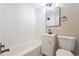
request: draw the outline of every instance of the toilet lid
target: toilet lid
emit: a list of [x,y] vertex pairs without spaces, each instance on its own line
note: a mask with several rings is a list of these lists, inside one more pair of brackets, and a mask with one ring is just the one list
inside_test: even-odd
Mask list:
[[73,56],[75,55],[71,52],[64,49],[58,49],[56,53],[56,56]]

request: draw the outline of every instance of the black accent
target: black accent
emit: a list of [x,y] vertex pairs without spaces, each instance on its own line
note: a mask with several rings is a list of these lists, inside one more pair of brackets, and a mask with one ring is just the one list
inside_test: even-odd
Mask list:
[[1,54],[7,51],[9,52],[11,50],[8,49],[6,49],[0,52]]
[[47,20],[50,20],[50,18],[47,18]]
[[5,50],[1,49],[6,46],[1,44],[3,43],[0,43],[0,54],[1,54],[7,51],[8,53],[10,51],[8,47],[8,49],[3,49]]
[[54,34],[52,32],[48,32],[48,34]]
[[5,45],[1,45],[1,47],[5,47]]
[[66,16],[63,16],[63,18],[66,18]]
[[42,54],[42,55],[43,56],[48,56],[43,53]]

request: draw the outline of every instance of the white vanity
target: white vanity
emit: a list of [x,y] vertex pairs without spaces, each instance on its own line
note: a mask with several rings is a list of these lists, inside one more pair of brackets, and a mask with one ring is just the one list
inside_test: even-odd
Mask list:
[[43,34],[42,37],[42,55],[50,56],[54,56],[55,54],[55,49],[56,51],[55,46],[56,46],[55,43],[56,39],[55,41],[56,35],[54,34]]

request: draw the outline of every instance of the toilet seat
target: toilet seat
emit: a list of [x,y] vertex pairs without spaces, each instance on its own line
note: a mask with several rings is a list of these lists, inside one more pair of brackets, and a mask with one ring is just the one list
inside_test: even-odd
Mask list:
[[73,56],[75,55],[71,52],[64,49],[58,49],[56,52],[56,56]]

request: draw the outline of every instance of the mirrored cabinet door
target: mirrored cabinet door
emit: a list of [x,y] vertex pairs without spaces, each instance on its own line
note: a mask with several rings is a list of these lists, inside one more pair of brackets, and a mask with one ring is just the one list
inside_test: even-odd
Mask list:
[[53,8],[55,9],[51,9],[47,11],[46,12],[46,25],[49,26],[59,26],[60,24],[60,20],[59,22],[60,18],[59,19],[60,15],[60,8],[58,7]]

